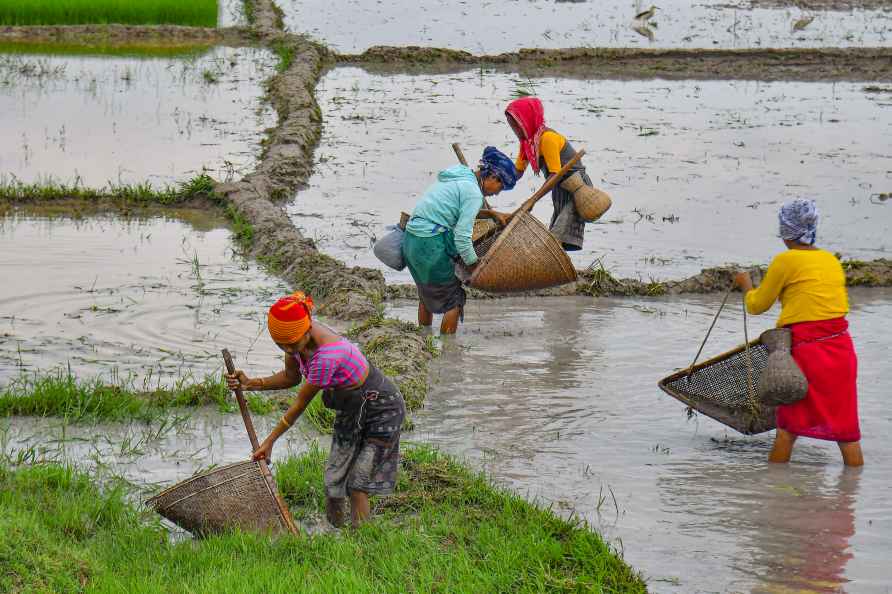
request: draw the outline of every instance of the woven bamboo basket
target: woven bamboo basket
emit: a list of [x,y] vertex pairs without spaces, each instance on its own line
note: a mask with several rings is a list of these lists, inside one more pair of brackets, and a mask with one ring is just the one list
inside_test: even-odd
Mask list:
[[490,219],[476,219],[474,223],[472,234],[472,241],[476,242],[479,241],[493,232],[498,228],[498,224],[494,221]]
[[479,258],[479,263],[468,284],[477,289],[492,292],[516,292],[547,288],[573,282],[578,278],[576,270],[560,243],[537,218],[526,212],[521,212],[514,217],[504,230],[493,233],[476,242],[474,246]]
[[179,483],[145,502],[161,515],[189,532],[201,536],[232,529],[273,533],[290,532],[289,519],[284,517],[277,501],[277,494],[271,491],[258,461],[244,461],[222,467],[197,475]]
[[745,344],[690,368],[674,373],[657,383],[663,391],[695,410],[746,435],[752,435],[775,429],[775,407],[759,403],[754,387],[759,385],[759,379],[767,364],[768,348],[757,340],[749,343],[749,356],[751,360],[751,377],[749,377]]

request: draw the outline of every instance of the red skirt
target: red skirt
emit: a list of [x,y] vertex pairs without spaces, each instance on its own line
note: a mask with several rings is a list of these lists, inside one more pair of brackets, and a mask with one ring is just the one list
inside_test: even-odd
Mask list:
[[799,323],[788,326],[792,332],[792,355],[808,380],[809,388],[805,398],[795,403],[776,407],[777,426],[796,435],[842,442],[853,442],[861,439],[857,406],[857,358],[845,318]]

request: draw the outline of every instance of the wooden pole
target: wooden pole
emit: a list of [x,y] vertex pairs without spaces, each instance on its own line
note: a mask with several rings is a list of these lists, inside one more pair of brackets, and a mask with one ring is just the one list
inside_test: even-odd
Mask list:
[[[289,511],[283,500],[277,488],[266,460],[260,459],[258,463],[267,486],[274,498],[281,515],[290,533],[297,535],[298,531]],[[243,392],[240,387],[234,390],[240,410],[252,447],[252,453],[258,449],[259,445],[256,434]],[[222,353],[227,371],[230,375],[235,373],[235,367],[231,355],[227,349],[223,349]]]
[[[452,148],[455,153],[459,163],[465,166],[468,166],[468,163],[459,144],[457,143],[452,143]],[[492,208],[484,196],[483,203],[485,209],[491,210]]]
[[536,191],[533,195],[518,208],[512,216],[516,215],[523,211],[529,212],[542,197],[554,188],[558,181],[562,179],[566,174],[585,154],[585,149],[578,151],[558,172],[548,178],[540,189]]

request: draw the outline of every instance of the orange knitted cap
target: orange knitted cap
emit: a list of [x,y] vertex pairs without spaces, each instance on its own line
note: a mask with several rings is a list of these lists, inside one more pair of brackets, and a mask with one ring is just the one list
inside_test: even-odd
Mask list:
[[282,344],[291,344],[301,339],[309,329],[311,325],[310,312],[315,308],[311,297],[307,296],[302,292],[296,292],[280,299],[270,308],[268,315],[268,328],[270,335],[275,342]]

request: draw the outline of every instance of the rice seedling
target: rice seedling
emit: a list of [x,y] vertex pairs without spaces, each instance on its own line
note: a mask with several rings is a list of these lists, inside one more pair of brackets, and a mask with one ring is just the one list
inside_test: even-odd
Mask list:
[[[595,533],[577,519],[566,520],[515,495],[495,487],[488,479],[428,447],[407,447],[395,495],[374,501],[375,519],[358,530],[296,538],[234,533],[172,543],[157,518],[127,501],[125,485],[118,480],[100,488],[90,476],[56,463],[16,469],[0,462],[0,508],[4,509],[0,555],[13,563],[12,570],[0,573],[0,591],[85,591],[168,592],[172,591],[279,592],[298,584],[303,592],[565,592],[646,593],[644,581]],[[275,467],[279,488],[298,518],[318,513],[325,499],[322,478],[326,455],[317,447],[305,454],[278,462]]]
[[178,407],[214,404],[221,406],[227,405],[228,391],[221,379],[215,376],[208,376],[197,382],[190,377],[178,378],[171,387],[137,385],[133,377],[121,378],[112,373],[108,381],[101,377],[84,380],[76,379],[68,369],[53,372],[23,373],[0,388],[0,416],[25,415],[63,417],[72,421],[101,420],[137,420],[149,422],[162,420],[168,417],[168,410]]
[[184,2],[180,0],[26,0],[0,0],[0,26],[45,25],[106,24],[153,25],[169,24],[202,27],[217,27],[218,0],[191,0]]

